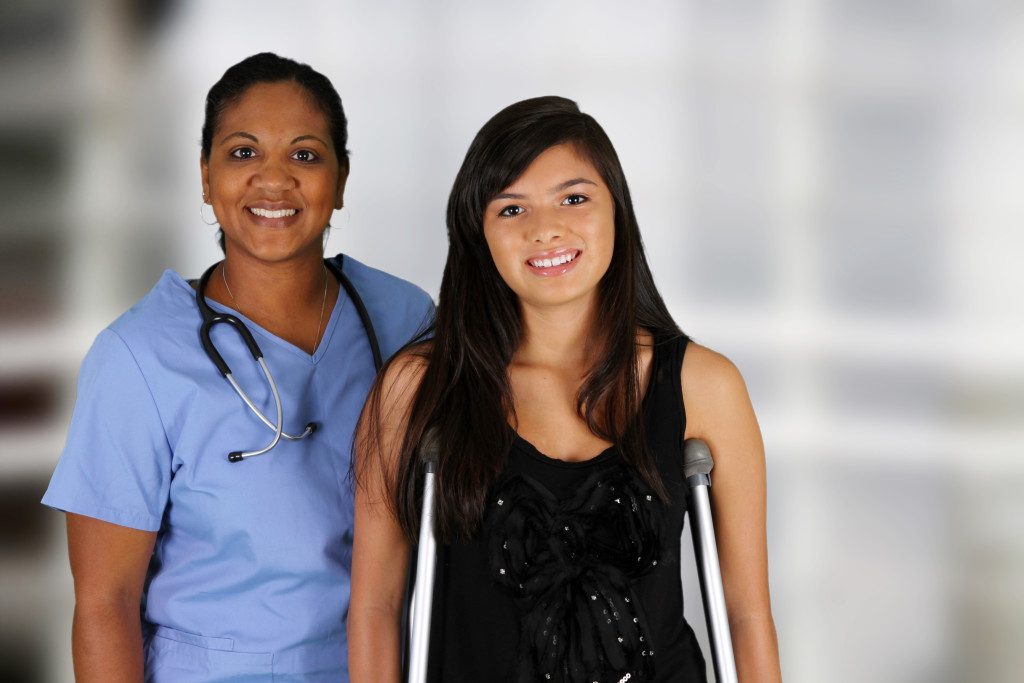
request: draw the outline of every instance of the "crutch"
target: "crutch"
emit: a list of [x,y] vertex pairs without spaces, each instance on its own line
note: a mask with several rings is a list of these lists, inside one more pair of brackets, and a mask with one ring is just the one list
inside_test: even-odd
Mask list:
[[691,519],[691,531],[698,570],[709,639],[711,644],[716,683],[738,683],[730,630],[725,605],[724,594],[710,505],[711,472],[713,468],[713,460],[707,444],[699,439],[687,439],[684,444],[684,474],[690,490],[689,512]]
[[436,563],[436,540],[434,534],[434,478],[438,462],[439,444],[436,428],[430,428],[421,441],[419,456],[424,468],[424,484],[416,568],[416,578],[411,601],[411,632],[409,652],[408,683],[425,683],[426,679],[430,632],[433,591]]

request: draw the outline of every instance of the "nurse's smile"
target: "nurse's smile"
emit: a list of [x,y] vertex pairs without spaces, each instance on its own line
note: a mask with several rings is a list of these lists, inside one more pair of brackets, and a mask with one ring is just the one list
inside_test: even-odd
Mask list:
[[300,218],[301,209],[276,205],[267,203],[246,207],[251,219],[257,225],[268,228],[286,228],[295,224]]
[[298,210],[292,209],[271,210],[254,207],[249,207],[249,211],[255,215],[265,218],[272,219],[276,219],[288,217],[295,215]]

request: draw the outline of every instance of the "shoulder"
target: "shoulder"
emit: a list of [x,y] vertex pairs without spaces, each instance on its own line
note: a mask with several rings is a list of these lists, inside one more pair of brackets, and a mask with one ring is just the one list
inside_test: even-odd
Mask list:
[[403,299],[420,306],[433,306],[431,298],[423,289],[408,281],[386,272],[367,265],[348,255],[340,254],[330,259],[340,266],[345,275],[351,280],[363,298],[380,296]]
[[342,271],[351,282],[356,292],[366,308],[376,332],[383,356],[387,358],[407,342],[427,329],[434,318],[434,305],[430,296],[419,287],[403,279],[366,265],[349,256],[340,254],[331,260],[336,264],[340,264]]
[[698,436],[706,429],[715,429],[738,415],[750,412],[750,403],[745,382],[739,370],[731,360],[721,354],[701,345],[691,342],[688,346],[683,360],[680,379],[688,418],[687,431],[693,436]]
[[428,340],[410,346],[397,353],[385,363],[377,380],[381,393],[381,399],[385,402],[389,403],[410,401],[417,391],[429,365],[429,352],[432,342]]
[[685,388],[689,383],[690,387],[717,393],[734,391],[740,388],[745,388],[741,374],[733,362],[725,356],[704,346],[691,341],[687,346],[681,370],[681,380]]
[[197,329],[201,319],[195,304],[195,298],[188,293],[191,289],[186,281],[169,269],[145,296],[111,323],[98,334],[90,348],[87,359],[109,359],[143,354],[165,344],[179,332],[178,327],[185,326]]
[[[79,394],[91,388],[109,396],[130,396],[134,401],[140,393],[152,391],[151,385],[170,361],[177,361],[189,346],[199,347],[197,331],[202,320],[196,304],[194,290],[180,275],[168,270],[144,297],[97,334],[83,361],[79,375]],[[121,391],[109,391],[116,386]]]
[[419,343],[402,350],[386,362],[376,378],[362,413],[357,438],[357,452],[364,454],[374,452],[388,460],[398,456],[397,445],[404,437],[419,388],[429,364],[423,349],[424,343]]
[[172,328],[179,325],[196,326],[202,321],[196,303],[194,290],[182,277],[173,271],[167,270],[145,296],[109,325],[108,329],[118,335],[131,347],[141,344],[150,344],[167,337]]

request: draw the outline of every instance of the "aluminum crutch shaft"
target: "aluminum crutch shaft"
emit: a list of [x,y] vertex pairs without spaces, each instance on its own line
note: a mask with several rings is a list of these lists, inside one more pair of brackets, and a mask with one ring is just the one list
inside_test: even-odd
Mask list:
[[713,460],[707,444],[699,439],[687,439],[684,444],[684,474],[690,489],[689,511],[691,518],[691,531],[698,568],[708,634],[712,649],[714,669],[717,683],[737,683],[737,676],[724,594],[710,503],[711,471],[713,467]]
[[421,442],[420,457],[424,467],[424,483],[416,568],[416,580],[411,602],[411,629],[408,683],[426,683],[434,580],[436,565],[436,540],[434,534],[434,481],[437,464],[439,446],[435,429],[430,429]]

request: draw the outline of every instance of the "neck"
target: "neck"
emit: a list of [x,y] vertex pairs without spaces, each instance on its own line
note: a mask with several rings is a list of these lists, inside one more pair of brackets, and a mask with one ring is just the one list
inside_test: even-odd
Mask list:
[[319,303],[325,282],[325,267],[321,259],[300,264],[249,264],[242,260],[228,257],[222,263],[223,274],[235,303],[245,308],[274,309],[282,306],[293,307],[304,302]]
[[338,281],[330,275],[319,254],[304,258],[272,263],[257,260],[229,252],[219,270],[209,281],[207,296],[235,310],[273,334],[311,353],[317,346],[337,297]]
[[573,367],[586,368],[599,351],[600,337],[595,334],[596,304],[569,308],[547,309],[539,311],[524,309],[522,314],[523,326],[523,338],[514,355],[514,362],[531,365],[543,365],[566,368]]

